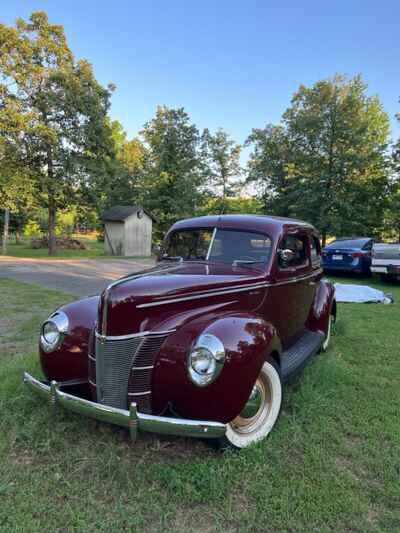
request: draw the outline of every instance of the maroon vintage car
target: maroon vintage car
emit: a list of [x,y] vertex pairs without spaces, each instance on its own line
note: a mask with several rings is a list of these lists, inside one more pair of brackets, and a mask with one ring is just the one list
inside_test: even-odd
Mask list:
[[223,444],[241,448],[267,436],[276,423],[282,403],[282,383],[314,354],[327,348],[336,311],[333,285],[321,276],[319,235],[312,226],[302,221],[268,216],[228,215],[195,218],[177,222],[167,233],[157,267],[125,277],[108,286],[100,296],[93,296],[61,307],[44,322],[40,336],[40,360],[47,381],[40,381],[26,373],[23,378],[28,387],[55,404],[75,412],[129,428],[132,438],[136,438],[137,430],[178,435],[218,439]]

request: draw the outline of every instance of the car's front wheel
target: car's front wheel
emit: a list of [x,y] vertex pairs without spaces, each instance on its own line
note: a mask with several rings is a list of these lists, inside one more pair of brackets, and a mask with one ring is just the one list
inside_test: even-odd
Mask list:
[[282,383],[278,366],[272,358],[268,358],[264,364],[253,388],[248,401],[240,414],[228,424],[226,435],[220,442],[221,447],[225,448],[228,447],[243,448],[266,437],[270,432],[274,426],[277,420],[281,409],[282,401]]

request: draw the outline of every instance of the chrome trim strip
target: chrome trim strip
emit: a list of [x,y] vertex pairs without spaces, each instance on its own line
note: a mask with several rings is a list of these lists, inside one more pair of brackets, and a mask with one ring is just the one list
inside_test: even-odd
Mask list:
[[283,281],[267,284],[271,287],[294,283],[308,279],[315,276],[315,275],[322,274],[323,270],[321,268],[309,274],[292,278]]
[[211,251],[214,241],[217,230],[217,229],[218,228],[214,227],[212,235],[208,249],[206,256],[206,261],[208,261],[211,253]]
[[143,392],[133,393],[128,393],[128,396],[133,396],[150,395],[151,393],[151,391],[147,391]]
[[91,359],[91,360],[96,362],[96,358],[89,354],[88,355],[89,359]]
[[264,282],[256,285],[249,285],[245,287],[237,288],[216,290],[196,295],[186,296],[179,297],[167,300],[163,300],[155,302],[151,302],[137,305],[137,308],[144,308],[167,304],[174,303],[202,298],[215,296],[232,293],[241,292],[264,287],[267,286]]
[[92,381],[89,379],[88,380],[89,384],[97,388],[97,384]]
[[246,291],[256,289],[258,288],[275,287],[298,282],[305,280],[322,273],[322,269],[318,270],[306,275],[288,279],[283,281],[273,283],[265,282],[244,286],[246,287],[235,286],[231,288],[227,288],[218,290],[211,290],[201,293],[192,295],[173,298],[166,300],[159,300],[155,302],[151,302],[137,305],[136,308],[146,308],[161,305],[186,301],[202,298],[216,296],[233,293]]
[[[233,289],[241,289],[245,287],[251,287],[257,285],[263,285],[267,282],[261,280],[255,281],[253,276],[252,278],[242,278],[240,281],[244,282],[248,281],[252,281],[253,283],[246,285],[242,284],[238,285],[239,284],[232,285],[228,287],[222,288],[214,288],[196,291],[192,292],[190,296],[194,296],[207,294],[218,291],[230,291]],[[169,296],[161,296],[158,301],[168,300],[172,298]],[[180,298],[180,296],[176,296],[176,298]],[[138,305],[144,305],[143,303]]]
[[99,333],[95,330],[95,336],[102,341],[113,341],[124,340],[137,337],[154,337],[167,335],[172,333],[176,331],[176,327],[175,329],[160,331],[146,331],[138,333],[135,333],[117,336],[106,336]]
[[149,370],[154,368],[154,365],[149,365],[151,366],[132,366],[132,368],[131,372],[133,372],[135,370]]

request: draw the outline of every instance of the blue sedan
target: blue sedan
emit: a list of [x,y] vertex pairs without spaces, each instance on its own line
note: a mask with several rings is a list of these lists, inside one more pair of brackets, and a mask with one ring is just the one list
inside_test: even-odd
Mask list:
[[360,274],[370,275],[371,257],[372,253],[373,239],[364,237],[366,238],[338,239],[334,240],[322,249],[322,266],[325,271],[335,271],[352,272]]

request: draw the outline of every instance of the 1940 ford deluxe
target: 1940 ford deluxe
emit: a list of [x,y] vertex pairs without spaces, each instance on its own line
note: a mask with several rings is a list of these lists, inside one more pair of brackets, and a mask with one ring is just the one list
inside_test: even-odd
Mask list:
[[89,297],[61,307],[46,320],[41,329],[39,346],[41,365],[47,381],[39,381],[25,372],[24,380],[30,389],[58,406],[100,420],[129,428],[132,439],[136,438],[138,430],[177,435],[219,439],[222,444],[241,448],[267,436],[278,418],[282,401],[282,383],[314,354],[327,348],[336,311],[333,285],[321,276],[319,235],[311,225],[297,220],[265,216],[227,215],[202,217],[180,221],[172,226],[165,238],[158,263],[154,268],[122,278],[108,286],[100,296]]

